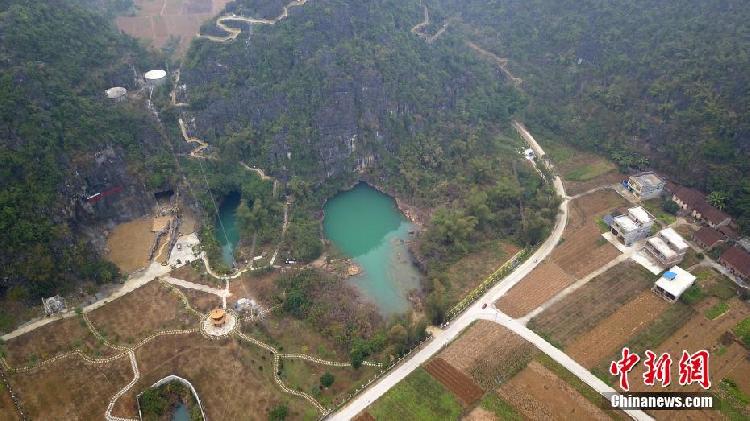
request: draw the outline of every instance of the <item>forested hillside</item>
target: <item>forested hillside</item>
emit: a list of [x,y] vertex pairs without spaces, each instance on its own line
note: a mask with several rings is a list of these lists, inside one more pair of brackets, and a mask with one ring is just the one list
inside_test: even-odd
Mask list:
[[461,17],[453,29],[502,57],[508,57],[513,73],[524,79],[523,88],[531,100],[523,118],[533,131],[550,141],[565,142],[606,154],[624,169],[653,167],[664,172],[674,180],[710,192],[717,191],[727,194],[726,210],[738,218],[745,232],[750,232],[750,52],[750,3],[742,1],[663,0],[659,1],[631,0],[613,2],[600,0],[428,0],[436,15]]
[[[234,42],[220,43],[205,39],[195,41],[182,67],[182,80],[187,83],[190,108],[185,114],[195,116],[198,135],[216,148],[224,163],[243,161],[262,168],[288,183],[294,194],[296,213],[292,219],[292,233],[296,226],[316,227],[310,219],[336,188],[343,188],[361,177],[423,208],[434,211],[419,249],[433,279],[439,279],[440,269],[492,239],[505,238],[529,245],[544,238],[556,213],[554,195],[519,153],[523,145],[510,126],[511,117],[525,106],[523,94],[504,81],[496,66],[466,49],[462,38],[447,34],[431,44],[411,31],[425,17],[418,1],[374,0],[358,1],[316,0],[290,10],[290,18],[275,26],[240,26],[245,30]],[[276,16],[271,7],[279,2],[241,1],[227,7],[246,16]],[[216,28],[207,23],[203,28],[218,36]],[[306,202],[311,204],[304,215],[298,211]]]
[[[135,89],[133,69],[143,69],[155,64],[154,59],[133,40],[120,35],[102,14],[84,9],[90,2],[34,2],[2,0],[0,4],[0,233],[0,295],[22,300],[68,291],[79,281],[107,282],[118,276],[115,266],[101,260],[82,231],[90,226],[131,218],[147,211],[154,198],[147,191],[170,183],[172,162],[156,124],[141,102],[114,103],[105,98],[103,90],[117,85]],[[92,207],[83,206],[86,197],[108,187],[119,187],[122,193]],[[100,2],[99,5],[112,6],[121,2]]]

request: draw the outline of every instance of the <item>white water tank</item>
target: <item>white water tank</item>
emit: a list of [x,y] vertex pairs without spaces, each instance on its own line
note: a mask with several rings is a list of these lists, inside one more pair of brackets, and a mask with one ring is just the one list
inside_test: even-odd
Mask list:
[[166,80],[167,71],[159,69],[149,70],[151,71],[146,72],[144,76],[147,84],[154,86],[159,85]]
[[126,99],[127,92],[126,88],[122,87],[113,87],[106,90],[105,94],[107,98],[118,102]]

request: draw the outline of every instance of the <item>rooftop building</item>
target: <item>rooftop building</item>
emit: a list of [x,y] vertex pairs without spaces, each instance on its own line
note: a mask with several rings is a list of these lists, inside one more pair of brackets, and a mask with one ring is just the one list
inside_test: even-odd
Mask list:
[[671,228],[665,228],[656,235],[648,239],[645,246],[645,250],[649,252],[661,265],[666,267],[674,265],[682,261],[689,247],[683,238],[675,231]]
[[736,246],[733,246],[725,251],[719,258],[719,262],[729,270],[729,272],[741,279],[746,281],[750,280],[750,254],[741,248]]
[[725,239],[724,235],[720,232],[712,228],[708,227],[701,227],[698,231],[693,234],[693,238],[696,243],[701,247],[705,249],[709,249],[715,247],[719,243]]
[[615,217],[611,226],[612,233],[621,241],[626,245],[631,245],[637,241],[645,238],[650,234],[654,219],[643,207],[638,206],[629,209],[626,214]]
[[662,193],[665,186],[665,181],[652,172],[649,172],[634,176],[629,177],[627,185],[628,189],[640,200],[647,200],[661,196]]
[[704,222],[714,229],[728,224],[731,222],[731,216],[709,204],[706,200],[705,195],[697,190],[684,187],[677,187],[674,192],[672,198],[682,209],[687,211],[695,218]]
[[655,283],[652,290],[667,301],[674,302],[689,288],[694,284],[696,277],[678,266],[673,266],[660,277]]

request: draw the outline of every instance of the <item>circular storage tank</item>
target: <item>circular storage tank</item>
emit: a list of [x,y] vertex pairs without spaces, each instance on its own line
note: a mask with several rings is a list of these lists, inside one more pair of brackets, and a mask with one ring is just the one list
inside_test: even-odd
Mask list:
[[158,80],[163,79],[166,75],[167,74],[165,70],[158,69],[156,70],[151,70],[145,73],[145,78],[148,80]]
[[112,87],[114,88],[106,89],[105,93],[108,99],[117,100],[121,100],[125,99],[127,92],[126,88],[122,87]]

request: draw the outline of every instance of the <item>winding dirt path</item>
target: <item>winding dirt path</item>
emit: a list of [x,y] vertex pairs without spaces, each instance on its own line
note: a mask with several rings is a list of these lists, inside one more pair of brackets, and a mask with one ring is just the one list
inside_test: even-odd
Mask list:
[[274,25],[280,21],[286,19],[289,15],[289,9],[302,6],[310,0],[294,0],[287,4],[283,9],[280,15],[273,19],[267,19],[239,16],[232,14],[219,17],[216,21],[216,26],[229,34],[226,36],[198,35],[198,37],[204,38],[214,42],[220,42],[220,43],[232,41],[238,37],[242,33],[241,29],[228,26],[224,23],[231,21],[242,22],[255,25]]
[[442,26],[434,35],[430,35],[425,32],[425,28],[430,25],[431,21],[428,7],[425,5],[423,5],[424,11],[424,20],[416,25],[411,29],[411,33],[418,36],[424,40],[427,44],[431,44],[439,38],[446,31],[448,27],[457,17],[454,16],[447,19]]
[[198,138],[190,136],[187,130],[187,126],[182,118],[179,118],[178,121],[182,135],[185,141],[189,143],[195,143],[199,145],[190,152],[190,156],[194,158],[206,159],[208,158],[201,153],[210,146],[204,141]]
[[476,44],[470,41],[466,41],[466,45],[473,50],[477,52],[481,55],[490,59],[496,62],[501,71],[518,89],[523,82],[523,80],[513,75],[507,68],[509,60],[508,58],[503,58],[499,57],[493,53],[486,50],[482,48]]

